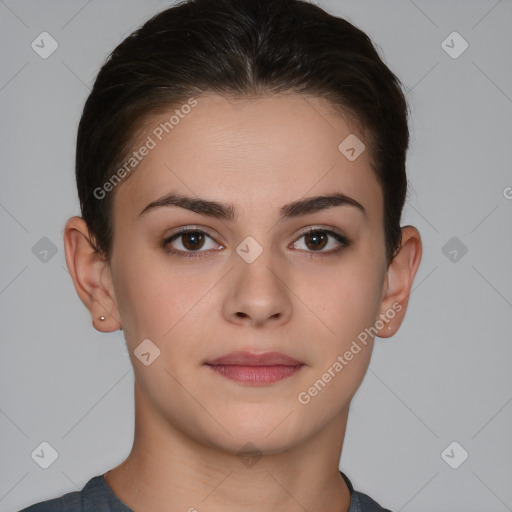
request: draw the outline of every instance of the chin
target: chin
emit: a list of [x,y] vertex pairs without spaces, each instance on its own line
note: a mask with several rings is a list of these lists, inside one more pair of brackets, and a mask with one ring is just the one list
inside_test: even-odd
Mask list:
[[284,436],[276,436],[271,440],[263,435],[245,435],[242,433],[233,438],[225,439],[212,439],[209,444],[213,447],[221,450],[227,453],[241,457],[247,455],[251,456],[276,455],[287,451],[300,443]]
[[270,455],[284,452],[299,444],[308,438],[310,434],[304,421],[299,427],[297,418],[293,418],[293,412],[288,419],[284,419],[290,412],[287,408],[286,413],[282,412],[278,415],[245,416],[237,421],[224,422],[223,426],[226,430],[205,433],[208,445],[221,449],[226,452],[239,455],[244,452]]

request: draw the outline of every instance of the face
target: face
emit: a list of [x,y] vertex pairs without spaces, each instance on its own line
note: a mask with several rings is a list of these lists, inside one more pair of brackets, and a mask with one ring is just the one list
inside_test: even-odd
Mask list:
[[[144,402],[144,412],[194,440],[235,453],[249,441],[264,453],[278,452],[306,440],[345,415],[368,367],[373,339],[363,334],[380,318],[386,275],[382,192],[370,166],[368,150],[351,162],[338,148],[350,133],[362,138],[320,98],[292,95],[258,99],[230,100],[215,95],[196,97],[197,105],[159,140],[154,131],[170,114],[152,118],[143,140],[150,134],[155,144],[130,177],[118,186],[114,202],[114,234],[111,270],[117,305],[139,389],[137,400]],[[201,203],[174,203],[179,195]],[[143,348],[146,355],[147,366],[135,355]],[[150,204],[172,194],[166,205]],[[325,195],[332,199],[309,201]]]

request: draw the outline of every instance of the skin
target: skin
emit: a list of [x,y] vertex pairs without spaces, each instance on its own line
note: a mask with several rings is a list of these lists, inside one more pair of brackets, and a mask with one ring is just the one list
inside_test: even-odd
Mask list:
[[[398,303],[402,308],[378,332],[378,337],[392,337],[403,321],[413,281],[421,260],[421,238],[414,226],[402,227],[402,247],[388,266],[385,256],[382,192],[371,167],[368,149],[351,163],[337,148],[351,132],[363,139],[324,99],[293,94],[231,101],[215,95],[197,97],[198,105],[143,160],[136,169],[115,191],[113,254],[108,263],[94,250],[86,224],[79,216],[67,220],[64,237],[67,264],[80,299],[90,311],[94,327],[103,333],[123,328],[135,375],[136,434],[129,458],[104,476],[120,499],[137,512],[189,510],[228,511],[348,511],[350,500],[349,490],[338,471],[350,402],[367,372],[373,346],[372,338],[306,406],[298,401],[298,393],[307,391],[350,346],[357,336]],[[203,363],[233,351],[280,352],[305,363],[293,376],[263,387],[240,384],[215,373]],[[239,214],[235,221],[217,219],[174,206],[156,208],[138,217],[146,205],[171,191],[235,205]],[[280,221],[279,209],[285,204],[304,198],[336,192],[346,194],[365,206],[366,215],[353,206],[343,205]],[[167,252],[161,242],[186,226],[207,232],[198,258],[185,258]],[[331,236],[318,246],[302,233],[308,227],[331,229],[350,238],[352,244],[344,248]],[[150,339],[161,352],[147,367],[133,353],[143,339]],[[235,250],[250,235],[264,251],[249,264]],[[249,442],[262,458],[247,466],[237,454]],[[166,247],[193,253],[186,237],[178,237]],[[169,114],[149,119],[146,135]]]

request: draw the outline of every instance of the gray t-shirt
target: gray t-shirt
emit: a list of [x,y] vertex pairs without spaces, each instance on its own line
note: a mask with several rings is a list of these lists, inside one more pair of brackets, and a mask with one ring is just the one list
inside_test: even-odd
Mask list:
[[[90,479],[81,491],[74,491],[57,498],[37,503],[18,512],[135,512],[121,501],[108,484],[103,475],[99,475]],[[350,491],[351,495],[350,507],[348,512],[392,512],[387,509],[382,508],[381,506],[365,494],[355,491],[350,481],[346,475],[340,471]]]

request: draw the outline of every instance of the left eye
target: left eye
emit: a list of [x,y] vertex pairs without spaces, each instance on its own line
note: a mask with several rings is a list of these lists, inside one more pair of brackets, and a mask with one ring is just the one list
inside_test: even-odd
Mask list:
[[[305,239],[306,250],[313,249],[310,252],[335,253],[350,245],[349,240],[344,236],[330,230],[320,229],[311,229],[300,236],[298,240]],[[333,239],[338,243],[334,243],[334,246],[341,246],[336,249],[323,251],[320,249],[325,249],[329,242],[329,238]],[[294,246],[298,244],[298,242],[294,242]]]

